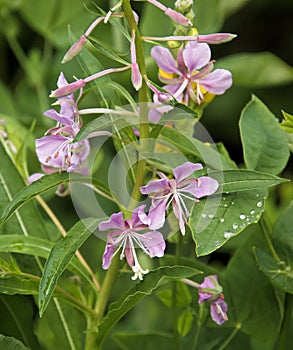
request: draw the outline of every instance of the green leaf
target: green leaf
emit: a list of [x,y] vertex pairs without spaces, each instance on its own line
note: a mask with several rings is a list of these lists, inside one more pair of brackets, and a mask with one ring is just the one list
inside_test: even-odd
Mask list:
[[179,334],[183,337],[189,332],[192,326],[193,320],[193,316],[192,309],[189,307],[182,312],[178,319],[178,330]]
[[7,272],[2,271],[0,274],[0,293],[12,295],[18,294],[29,295],[35,295],[38,293],[39,285],[39,278],[35,276],[22,274],[21,273]]
[[120,349],[125,350],[135,350],[143,344],[143,350],[153,350],[158,347],[162,350],[174,350],[175,348],[174,341],[174,337],[169,334],[165,333],[159,333],[155,332],[147,333],[139,334],[141,333],[132,333],[128,332],[126,333],[118,332],[113,337],[115,341],[120,347]]
[[1,334],[0,335],[0,348],[4,350],[31,350],[25,346],[24,345],[22,342],[12,337],[5,336]]
[[288,133],[291,134],[293,134],[293,115],[290,114],[283,111],[282,112],[285,120],[279,125]]
[[281,128],[278,122],[274,116],[262,102],[257,97],[253,96],[252,99],[243,110],[240,120],[240,132],[243,145],[244,158],[247,169],[257,170],[273,174],[279,174],[285,167],[289,158],[290,153],[288,147],[288,142],[286,134]]
[[211,177],[217,180],[219,184],[219,187],[216,193],[237,192],[255,189],[255,190],[260,189],[266,188],[277,185],[281,183],[289,181],[290,180],[280,178],[276,176],[258,171],[248,170],[224,170],[226,171],[217,172],[211,171],[207,174]]
[[258,190],[249,190],[229,193],[222,196],[213,196],[194,204],[189,221],[189,226],[192,232],[192,236],[196,244],[196,252],[197,256],[207,255],[216,250],[226,243],[226,241],[238,234],[248,226],[258,221],[264,209],[264,200],[268,194],[266,189],[262,188]]
[[192,268],[177,266],[167,267],[157,269],[153,271],[146,275],[143,281],[137,284],[123,295],[118,301],[111,304],[109,310],[107,314],[104,318],[99,326],[99,330],[97,342],[100,346],[107,335],[110,331],[121,318],[142,299],[153,292],[165,279],[177,279],[190,277],[196,274],[201,273],[197,270]]
[[86,219],[77,223],[68,231],[67,235],[56,243],[52,249],[49,257],[46,262],[42,278],[40,283],[39,294],[39,307],[40,317],[43,314],[51,298],[60,276],[67,267],[74,254],[92,233],[96,230],[98,225],[101,220]]
[[176,130],[168,127],[164,127],[161,131],[160,140],[166,141],[166,145],[170,147],[171,145],[177,151],[179,151],[185,154],[194,156],[211,168],[216,170],[223,169],[231,169],[232,167],[230,161],[226,159],[226,157],[220,154],[214,145],[207,143],[202,142],[194,138],[189,138],[184,135]]
[[224,14],[225,18],[229,17],[230,16],[234,13],[239,10],[249,2],[251,0],[223,0],[221,1],[220,2],[220,6]]
[[241,53],[230,55],[218,60],[217,61],[216,67],[220,67],[231,71],[233,75],[233,80],[235,85],[251,87],[269,87],[282,85],[291,83],[293,80],[293,68],[285,63],[285,62],[275,55],[269,52],[260,52],[258,53]]
[[[190,305],[192,298],[188,288],[185,284],[181,283],[177,283],[176,286],[176,306],[180,307],[185,308]],[[170,288],[165,290],[161,290],[156,293],[156,294],[159,298],[166,306],[171,308],[173,303],[173,292]]]
[[260,270],[256,263],[253,251],[253,246],[262,247],[266,245],[258,226],[254,225],[247,230],[246,240],[230,260],[225,273],[223,282],[225,297],[229,305],[228,316],[234,324],[239,324],[242,332],[246,334],[252,339],[257,339],[268,346],[262,349],[272,349],[272,346],[279,335],[283,312],[283,298],[284,294],[277,290]]
[[[25,254],[41,257],[47,259],[54,244],[54,243],[45,239],[40,238],[31,236],[11,235],[0,235],[0,252],[9,252]],[[91,284],[92,280],[87,270],[75,256],[73,258],[67,268],[74,273],[83,277]]]
[[29,201],[39,195],[50,190],[55,188],[59,185],[64,184],[71,182],[85,183],[92,184],[100,188],[104,193],[109,191],[105,185],[101,184],[98,180],[87,177],[80,175],[75,174],[71,176],[65,172],[61,173],[55,173],[44,176],[38,180],[33,182],[29,186],[25,187],[20,191],[18,193],[9,203],[4,210],[0,219],[0,224],[4,222],[20,207],[25,203]]
[[[1,332],[7,335],[12,336],[22,341],[23,343],[31,348],[31,350],[38,350],[39,346],[36,338],[33,331],[34,315],[34,306],[30,300],[26,297],[19,295],[12,296],[4,295],[0,295],[0,312],[1,316],[0,321],[0,326]],[[0,341],[0,349],[7,349],[1,346],[1,339]]]
[[291,203],[277,221],[273,229],[273,233],[271,237],[272,243],[280,259],[280,261],[275,260],[268,251],[257,247],[255,249],[255,254],[260,268],[271,281],[284,291],[293,294],[293,263],[292,259],[293,253],[293,233],[292,229],[293,225],[293,201]]

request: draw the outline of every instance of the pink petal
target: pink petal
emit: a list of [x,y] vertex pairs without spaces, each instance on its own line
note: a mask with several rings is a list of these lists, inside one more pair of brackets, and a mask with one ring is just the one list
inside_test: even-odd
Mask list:
[[232,83],[232,74],[228,70],[222,69],[216,69],[216,70],[202,78],[198,80],[198,81],[205,89],[211,93],[218,95],[220,95],[224,93],[227,89],[231,87]]
[[193,195],[197,198],[199,198],[210,195],[214,193],[215,193],[218,188],[218,182],[214,179],[210,177],[203,176],[198,179],[195,179],[195,181],[182,189],[184,192],[189,193]]
[[111,215],[108,221],[104,221],[99,224],[99,230],[101,231],[105,231],[111,229],[120,229],[124,230],[125,228],[125,223],[123,219],[123,215],[122,212],[118,212],[120,213],[115,213]]
[[185,64],[188,69],[190,73],[201,68],[207,64],[210,61],[211,57],[211,51],[208,45],[204,43],[198,43],[195,41],[190,41],[188,43],[183,51],[183,56]]
[[182,180],[186,178],[190,175],[195,171],[203,169],[203,166],[199,163],[185,162],[185,163],[175,168],[174,167],[173,173],[177,183],[181,182]]
[[155,230],[159,229],[159,228],[163,227],[163,226],[165,222],[165,217],[166,205],[169,198],[168,195],[166,198],[159,200],[155,200],[150,208],[148,217],[151,221],[151,224],[149,225],[150,229]]
[[152,56],[155,60],[160,69],[161,69],[165,72],[170,73],[181,75],[181,72],[178,70],[176,62],[171,53],[167,48],[162,47],[158,46],[156,46],[152,48],[151,53]]
[[144,234],[141,234],[139,238],[140,240],[147,249],[151,258],[156,257],[162,257],[164,254],[164,252],[166,245],[163,235],[159,232],[157,231],[151,231]]
[[35,173],[31,175],[28,177],[28,182],[29,184],[33,182],[38,180],[46,174],[43,173]]
[[116,247],[115,246],[108,243],[107,242],[105,249],[102,260],[102,268],[104,269],[108,269],[111,264],[111,261],[113,257],[114,252]]
[[220,325],[227,321],[228,319],[227,314],[228,306],[226,302],[220,297],[219,298],[211,302],[210,309],[211,317],[216,324]]
[[164,179],[154,180],[150,181],[147,185],[140,187],[140,192],[143,194],[147,194],[159,192],[165,190],[169,188],[168,183],[168,179],[166,178],[162,178]]
[[39,160],[42,164],[53,167],[62,167],[64,161],[64,157],[67,155],[68,149],[66,146],[66,142],[69,140],[65,137],[60,135],[52,135],[48,136],[45,136],[41,138],[36,140],[36,152]]
[[54,109],[50,109],[44,113],[44,115],[50,118],[55,120],[61,124],[67,126],[67,125],[71,125],[73,121],[74,115],[74,113],[73,112],[71,117],[70,117],[60,113],[60,114],[55,111]]

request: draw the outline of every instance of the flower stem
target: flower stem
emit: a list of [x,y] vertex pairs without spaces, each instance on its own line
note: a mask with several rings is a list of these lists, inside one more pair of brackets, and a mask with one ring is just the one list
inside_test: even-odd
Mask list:
[[221,346],[218,350],[224,350],[234,337],[238,332],[241,327],[241,324],[236,324],[235,328],[228,338],[226,340]]
[[[173,330],[175,346],[176,349],[180,350],[181,348],[180,340],[180,336],[178,332],[178,320],[177,299],[177,282],[175,281],[173,282],[172,291],[172,304],[173,324]],[[181,255],[183,239],[183,237],[179,232],[177,245],[176,247],[175,264],[177,265],[179,261]]]
[[[143,78],[141,87],[139,90],[139,96],[140,112],[139,116],[140,132],[140,148],[141,152],[146,152],[149,147],[149,137],[148,114],[148,109],[147,102],[149,102],[148,89],[147,84]],[[142,76],[146,76],[146,68],[144,52],[142,39],[134,17],[132,9],[129,0],[123,0],[122,4],[125,16],[128,22],[130,29],[135,32],[135,41],[136,57],[140,72]],[[145,159],[138,159],[136,179],[133,189],[130,203],[129,204],[130,209],[132,209],[136,206],[136,202],[139,200],[141,195],[139,189],[143,184],[145,175],[146,163]]]
[[266,242],[271,253],[273,258],[275,259],[277,263],[281,263],[281,260],[278,255],[272,243],[269,233],[266,221],[262,218],[261,218],[259,222],[261,229],[262,232],[264,236]]

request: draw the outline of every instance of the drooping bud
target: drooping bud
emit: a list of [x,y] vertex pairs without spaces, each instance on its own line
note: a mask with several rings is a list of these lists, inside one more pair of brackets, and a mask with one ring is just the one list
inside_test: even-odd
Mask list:
[[85,85],[85,81],[81,79],[78,80],[72,83],[68,84],[53,91],[51,93],[49,96],[49,97],[54,98],[58,98],[69,95],[74,92],[80,89]]
[[131,76],[131,80],[133,85],[136,90],[138,90],[141,88],[142,82],[142,77],[140,72],[139,67],[136,60],[136,56],[135,39],[135,31],[132,32],[131,49],[130,47],[131,53],[131,72],[132,70]]
[[78,41],[74,43],[66,53],[63,58],[62,62],[60,63],[65,63],[71,60],[75,57],[80,53],[87,42],[88,41],[85,35],[82,35]]
[[167,8],[165,12],[166,15],[170,17],[173,21],[181,25],[186,27],[190,27],[192,26],[192,22],[186,17],[180,13],[170,8]]

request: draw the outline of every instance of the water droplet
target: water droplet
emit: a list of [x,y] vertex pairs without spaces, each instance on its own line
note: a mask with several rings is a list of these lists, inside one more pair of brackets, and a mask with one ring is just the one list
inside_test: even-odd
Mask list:
[[229,193],[230,192],[226,192],[224,193],[228,195]]
[[234,201],[233,202],[232,200],[231,205],[234,205]]
[[229,206],[226,204],[224,204],[224,207],[227,208]]
[[259,197],[259,194],[256,194],[256,197]]
[[251,210],[250,213],[252,215],[254,215],[255,214],[255,210]]
[[208,215],[204,213],[200,216],[202,216],[202,218],[206,218],[207,216]]
[[231,238],[234,234],[234,233],[230,231],[226,231],[224,234],[224,236],[226,239]]
[[238,224],[236,223],[235,222],[232,226],[235,231],[238,227]]
[[221,245],[221,243],[218,239],[216,242],[215,240],[215,245],[216,247],[220,247]]
[[221,198],[225,201],[226,199],[226,197]]
[[242,223],[240,226],[241,230],[242,229],[247,225],[244,223]]
[[264,202],[261,201],[257,202],[257,207],[262,207],[263,203]]
[[246,221],[249,222],[250,220],[249,216],[248,218],[247,216]]
[[247,215],[242,214],[239,216],[241,220],[245,220],[246,216]]
[[224,218],[220,218],[220,222],[224,222],[225,221]]
[[208,217],[212,219],[213,217],[214,219],[214,215],[212,214],[208,214]]

